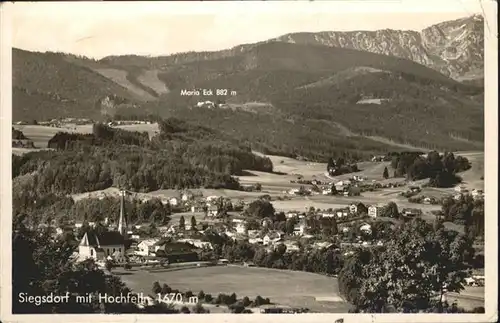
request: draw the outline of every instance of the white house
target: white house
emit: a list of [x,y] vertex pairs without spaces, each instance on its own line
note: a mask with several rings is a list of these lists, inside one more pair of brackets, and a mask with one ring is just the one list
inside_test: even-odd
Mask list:
[[207,202],[211,202],[218,199],[220,197],[216,196],[208,196],[206,199]]
[[336,214],[334,213],[322,213],[321,217],[322,216],[324,218],[331,218],[336,216]]
[[325,195],[330,195],[332,191],[331,188],[323,188],[322,190],[322,194]]
[[375,218],[380,215],[381,209],[382,211],[382,207],[373,205],[368,208],[368,216]]
[[475,200],[476,199],[484,198],[484,194],[483,190],[475,189],[472,192],[472,196]]
[[152,254],[155,250],[155,244],[160,240],[156,239],[147,239],[142,241],[137,245],[138,250],[136,253],[136,254],[144,256],[148,256]]
[[189,192],[185,192],[187,193],[183,193],[181,197],[181,200],[185,202],[191,200],[193,198],[193,194]]
[[348,210],[337,210],[336,213],[337,217],[340,218],[347,217],[349,213]]
[[263,239],[263,244],[266,245],[275,244],[276,242],[281,241],[281,234],[277,232],[271,232],[267,234],[266,234],[264,238]]
[[294,235],[304,235],[306,226],[304,223],[299,223],[294,226]]
[[194,213],[201,212],[203,211],[203,207],[198,205],[195,205],[191,206],[191,212]]
[[244,222],[238,222],[240,223],[236,223],[235,229],[237,233],[241,234],[245,234],[246,232],[246,226]]
[[354,214],[357,213],[357,204],[354,203],[349,205],[349,209],[350,213]]
[[370,224],[364,223],[366,224],[361,225],[359,229],[359,230],[364,232],[369,233],[372,231],[371,226]]
[[263,244],[263,239],[261,238],[255,237],[257,238],[249,238],[249,240],[248,240],[250,244]]
[[287,214],[285,215],[287,219],[293,218],[298,216],[298,213],[294,212],[287,212],[289,213],[285,213]]
[[169,199],[169,204],[173,206],[177,206],[179,204],[179,200],[175,197]]
[[79,258],[81,260],[89,259],[90,258],[96,261],[103,261],[110,257],[114,258],[115,261],[120,262],[125,262],[125,254],[124,237],[119,232],[113,231],[109,231],[98,235],[94,234],[85,233],[80,242],[78,250]]
[[463,186],[461,185],[457,185],[459,186],[456,186],[454,190],[457,192],[462,193],[467,189]]
[[208,207],[208,211],[207,215],[213,217],[217,216],[218,214],[218,207],[213,205],[212,205]]

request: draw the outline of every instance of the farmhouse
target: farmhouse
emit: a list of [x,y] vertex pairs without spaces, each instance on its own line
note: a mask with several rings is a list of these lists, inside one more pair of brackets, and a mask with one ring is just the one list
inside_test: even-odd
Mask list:
[[454,190],[459,193],[463,193],[467,190],[466,189],[464,186],[460,185],[458,186],[456,186]]
[[198,255],[195,248],[191,244],[183,242],[175,242],[161,241],[156,244],[155,250],[156,249],[155,253],[157,257],[167,258],[166,259],[169,263],[176,262],[183,262],[198,261]]
[[368,208],[368,216],[375,218],[375,217],[379,216],[382,209],[382,207],[381,206],[377,206],[373,205]]
[[145,256],[149,256],[153,254],[156,251],[155,248],[156,243],[160,240],[156,239],[147,239],[140,242],[137,247],[138,249],[136,253],[138,255]]

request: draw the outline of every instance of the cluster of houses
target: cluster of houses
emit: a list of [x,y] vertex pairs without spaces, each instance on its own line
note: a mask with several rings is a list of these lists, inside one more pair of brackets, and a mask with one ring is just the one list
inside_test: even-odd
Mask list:
[[480,189],[474,189],[470,192],[466,187],[462,185],[459,185],[454,188],[455,192],[457,192],[454,196],[454,200],[459,200],[462,196],[470,194],[474,200],[480,199],[484,199],[484,191]]

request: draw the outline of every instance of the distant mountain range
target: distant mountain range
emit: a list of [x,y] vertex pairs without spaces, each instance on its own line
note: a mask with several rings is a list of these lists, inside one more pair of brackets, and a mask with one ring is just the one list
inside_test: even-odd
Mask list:
[[[101,118],[107,114],[130,112],[134,114],[154,113],[163,116],[174,116],[220,128],[261,150],[290,155],[306,155],[317,159],[329,155],[333,148],[353,152],[360,149],[372,151],[413,146],[448,149],[478,149],[483,143],[483,20],[479,15],[446,22],[425,29],[421,32],[386,30],[370,32],[364,31],[290,34],[255,44],[249,44],[215,52],[191,52],[159,57],[112,56],[97,60],[60,53],[35,53],[13,49],[13,120],[70,116]],[[182,96],[181,90],[212,89],[228,89],[227,95],[211,96]],[[196,108],[196,102],[208,100],[222,104],[216,109]]]

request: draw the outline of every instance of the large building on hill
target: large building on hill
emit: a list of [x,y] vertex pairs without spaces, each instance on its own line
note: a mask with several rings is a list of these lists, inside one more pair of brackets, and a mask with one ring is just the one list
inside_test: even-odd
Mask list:
[[93,259],[96,261],[104,261],[108,259],[111,259],[117,262],[125,262],[126,248],[125,243],[127,232],[127,223],[125,214],[124,203],[125,192],[121,191],[120,208],[120,214],[118,224],[117,231],[108,231],[97,233],[92,231],[85,233],[80,242],[78,251],[80,260]]

